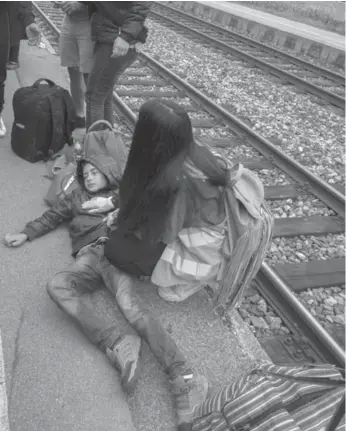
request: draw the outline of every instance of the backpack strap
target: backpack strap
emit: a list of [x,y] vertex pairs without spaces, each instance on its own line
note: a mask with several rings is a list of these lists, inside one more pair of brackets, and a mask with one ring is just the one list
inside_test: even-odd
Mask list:
[[95,128],[95,126],[102,124],[107,126],[110,129],[108,130],[114,131],[114,129],[111,124],[111,123],[106,120],[101,120],[103,119],[95,121],[88,129],[88,133],[89,132]]
[[61,141],[62,141],[64,133],[64,125],[62,122],[62,105],[57,97],[57,92],[55,92],[47,97],[50,103],[52,123],[52,136],[48,151],[47,158],[52,158],[53,154],[60,150]]

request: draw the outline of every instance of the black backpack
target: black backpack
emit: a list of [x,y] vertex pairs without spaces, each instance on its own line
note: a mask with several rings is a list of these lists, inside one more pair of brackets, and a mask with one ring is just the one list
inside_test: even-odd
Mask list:
[[[43,78],[36,81],[32,86],[19,88],[14,94],[13,101],[14,120],[11,137],[11,146],[14,152],[20,157],[30,162],[35,162],[49,159],[64,147],[65,143],[72,145],[72,138],[71,134],[74,129],[76,114],[74,105],[71,97],[68,91],[48,79]],[[41,81],[46,81],[49,85],[40,85]]]

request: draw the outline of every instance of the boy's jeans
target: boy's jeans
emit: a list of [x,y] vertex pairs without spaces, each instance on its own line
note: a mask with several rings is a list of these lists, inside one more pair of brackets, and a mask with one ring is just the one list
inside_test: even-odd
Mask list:
[[174,374],[185,368],[185,359],[175,343],[157,320],[142,306],[140,301],[133,289],[133,279],[116,268],[103,256],[104,245],[96,243],[85,247],[77,254],[76,259],[66,270],[57,273],[48,284],[47,289],[48,293],[58,306],[78,322],[90,340],[104,351],[110,346],[122,335],[119,331],[117,321],[109,322],[96,312],[87,294],[94,292],[104,283],[109,290],[114,294],[119,308],[132,327],[148,344],[152,351],[167,373]]
[[96,42],[95,46],[94,61],[92,69],[88,79],[87,89],[85,94],[86,106],[86,124],[87,130],[96,120],[104,119],[108,121],[113,125],[114,123],[113,102],[112,102],[114,86],[122,73],[136,60],[138,54],[135,49],[129,49],[126,55],[113,58],[111,56],[112,54],[113,44],[101,43]]

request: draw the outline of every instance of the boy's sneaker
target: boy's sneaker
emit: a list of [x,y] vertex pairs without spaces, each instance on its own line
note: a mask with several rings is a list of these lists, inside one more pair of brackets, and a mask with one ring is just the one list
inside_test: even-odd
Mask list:
[[6,128],[2,117],[0,114],[0,138],[4,137],[6,133]]
[[171,382],[172,390],[175,400],[175,404],[177,419],[178,430],[181,431],[190,430],[189,425],[193,419],[195,410],[207,399],[208,394],[209,384],[207,380],[204,376],[193,373],[188,370],[184,374],[177,377]]
[[196,285],[191,285],[187,284],[185,285],[178,285],[170,287],[164,287],[160,286],[158,289],[158,295],[163,299],[170,302],[181,302],[185,300],[191,296],[196,293],[204,287],[204,284]]
[[117,367],[121,373],[122,385],[125,390],[129,392],[133,390],[138,380],[140,371],[139,362],[141,339],[138,335],[127,334],[120,337],[112,348],[106,348],[106,354],[111,363]]

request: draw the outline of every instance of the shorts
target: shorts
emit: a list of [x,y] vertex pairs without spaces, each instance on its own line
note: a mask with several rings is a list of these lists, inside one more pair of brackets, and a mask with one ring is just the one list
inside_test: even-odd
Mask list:
[[94,53],[94,43],[91,39],[90,23],[88,19],[77,20],[65,15],[61,29],[59,45],[60,49],[61,65],[65,67],[74,67],[79,68],[80,72],[86,74],[90,73],[93,65]]

